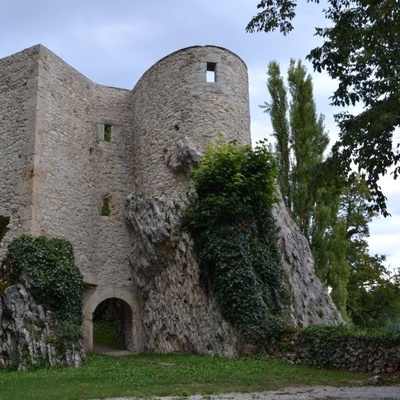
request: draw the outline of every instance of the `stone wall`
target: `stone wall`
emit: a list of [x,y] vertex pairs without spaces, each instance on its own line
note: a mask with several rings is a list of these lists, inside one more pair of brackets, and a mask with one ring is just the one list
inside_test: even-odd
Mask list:
[[[134,139],[135,188],[141,189],[144,196],[164,197],[171,199],[187,191],[187,177],[184,173],[185,166],[179,158],[179,151],[182,146],[202,154],[212,139],[216,138],[216,132],[221,131],[227,140],[237,140],[238,144],[251,144],[247,67],[239,57],[227,50],[213,46],[195,46],[175,52],[159,61],[144,74],[131,93],[131,107],[134,118]],[[215,82],[206,82],[207,65],[215,65]]]
[[[132,186],[131,140],[130,120],[126,105],[129,91],[96,85],[42,46],[39,46],[39,83],[36,134],[36,144],[34,198],[34,228],[31,233],[66,238],[73,244],[79,266],[83,274],[93,283],[104,285],[110,284],[132,288],[131,281],[131,272],[128,261],[130,241],[125,222],[124,202]],[[110,215],[102,217],[101,212],[104,198],[109,202]],[[104,125],[111,126],[110,141],[104,141]]]
[[[284,336],[281,342],[280,350],[285,358],[294,363],[307,364],[319,367],[328,368],[335,368],[353,371],[378,374],[385,373],[398,373],[400,370],[400,339],[397,334],[397,339],[389,338],[389,334],[384,334],[373,337],[368,336],[346,335],[343,336],[338,333],[339,339],[335,341],[335,345],[331,346],[327,345],[321,345],[322,341],[318,334],[311,340],[306,338],[300,333],[288,334]],[[331,335],[336,335],[333,330]]]
[[1,162],[0,187],[0,216],[2,220],[0,243],[0,260],[5,254],[6,245],[21,232],[30,230],[32,223],[32,197],[34,170],[33,165],[35,134],[34,128],[36,119],[36,97],[38,82],[38,67],[34,49],[28,50],[0,60],[0,158]]

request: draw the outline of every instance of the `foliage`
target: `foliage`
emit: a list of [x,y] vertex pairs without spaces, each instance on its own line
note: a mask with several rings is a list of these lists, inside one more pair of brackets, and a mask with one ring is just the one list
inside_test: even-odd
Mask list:
[[110,203],[109,199],[103,199],[103,202],[101,210],[101,216],[110,216]]
[[[324,153],[329,142],[328,135],[324,132],[323,115],[317,116],[313,93],[312,79],[303,64],[292,59],[288,71],[288,89],[286,87],[277,62],[272,60],[268,67],[268,80],[267,85],[272,101],[261,106],[271,117],[273,132],[276,142],[275,149],[278,161],[278,181],[281,185],[283,198],[295,221],[309,242],[316,262],[315,267],[317,274],[326,286],[331,286],[333,300],[344,316],[346,312],[347,288],[350,269],[346,258],[347,244],[345,223],[337,219],[340,203],[340,196],[344,182],[336,177],[332,177],[329,172],[331,160],[324,160]],[[288,96],[291,101],[288,106]]]
[[0,297],[4,295],[7,288],[12,285],[15,284],[15,280],[10,269],[10,267],[9,263],[4,262],[0,267]]
[[107,346],[116,349],[126,349],[126,346],[121,341],[118,337],[118,333],[116,329],[115,324],[113,324],[108,321],[93,321],[93,340],[95,344]]
[[382,257],[376,256],[370,256],[365,259],[359,261],[358,269],[350,275],[349,288],[348,311],[354,323],[359,326],[372,327],[400,327],[400,276],[392,274],[382,266]]
[[220,138],[219,143],[212,143],[200,163],[192,172],[195,195],[186,215],[183,220],[183,225],[186,230],[190,231],[195,240],[195,248],[201,267],[215,293],[223,315],[244,334],[247,340],[270,339],[279,333],[284,306],[284,275],[276,245],[276,227],[271,212],[272,205],[275,200],[274,182],[276,175],[275,160],[263,143],[254,149],[249,146],[237,146],[233,143],[226,143]]
[[82,321],[82,303],[83,281],[81,273],[75,264],[72,245],[67,241],[63,239],[49,238],[44,236],[32,237],[25,234],[14,240],[9,246],[6,258],[12,267],[13,272],[24,277],[30,283],[32,293],[36,301],[41,304],[49,310],[53,311],[60,322],[73,325],[78,332]]
[[296,2],[289,0],[261,0],[256,7],[260,10],[257,15],[253,17],[246,27],[246,31],[250,32],[261,31],[269,32],[278,29],[285,35],[289,33],[294,28],[291,22],[295,15]]
[[277,61],[271,61],[268,67],[268,80],[267,85],[272,101],[261,106],[271,117],[273,128],[273,134],[276,139],[276,150],[279,168],[278,180],[281,185],[283,198],[293,217],[306,237],[310,239],[311,227],[313,222],[312,217],[316,212],[318,189],[323,181],[321,174],[322,169],[323,155],[329,142],[328,135],[324,132],[323,115],[317,116],[313,93],[312,79],[302,62],[291,59],[288,71],[288,89],[290,96],[290,103],[287,107],[287,91]]
[[[395,322],[400,306],[400,290],[399,281],[393,280],[384,265],[385,257],[377,255],[373,256],[369,255],[369,248],[367,240],[369,236],[369,229],[368,225],[374,216],[374,213],[369,206],[370,190],[363,176],[354,176],[344,188],[340,200],[340,206],[338,218],[338,223],[345,225],[345,238],[347,242],[346,251],[346,260],[350,267],[349,274],[347,311],[356,325],[369,327],[378,326],[384,326],[390,322]],[[383,300],[386,296],[387,301]]]
[[396,346],[400,344],[400,330],[377,330],[354,328],[347,326],[338,326],[312,325],[300,331],[299,341],[306,346],[308,350],[307,354],[310,365],[322,368],[328,368],[337,367],[334,364],[334,354],[339,347],[355,341],[363,342],[368,346],[377,346],[381,345]]
[[[351,315],[355,323],[369,326],[382,321],[381,317],[395,314],[400,306],[395,284],[388,281],[384,276],[387,272],[382,263],[382,256],[369,256],[367,238],[369,234],[368,224],[372,220],[374,213],[370,206],[371,192],[363,175],[354,175],[348,178],[337,173],[336,160],[331,157],[323,158],[329,139],[323,130],[323,116],[317,117],[313,98],[311,77],[306,75],[305,67],[291,59],[288,74],[288,90],[285,85],[277,61],[269,63],[267,84],[271,99],[270,103],[264,103],[265,112],[270,113],[276,144],[275,149],[278,161],[278,181],[281,186],[284,200],[304,235],[308,238],[315,261],[315,270],[324,285],[331,288],[331,296],[343,316]],[[374,295],[386,293],[393,303],[380,301],[374,304]],[[378,304],[385,304],[386,308],[385,312]],[[368,315],[367,304],[372,314]],[[287,98],[291,99],[289,106]]]
[[332,370],[320,370],[305,366],[289,364],[288,362],[264,357],[228,358],[196,355],[162,354],[144,354],[120,357],[113,357],[89,353],[86,362],[78,369],[66,368],[11,372],[0,371],[1,398],[30,400],[55,399],[70,400],[96,398],[153,398],[157,396],[187,396],[193,394],[202,394],[206,399],[212,394],[232,392],[259,392],[269,390],[285,389],[289,386],[310,386],[314,385],[351,386],[356,382],[365,383],[366,378],[363,374]]
[[103,301],[97,306],[95,311],[93,314],[93,340],[95,344],[103,345],[119,349],[125,349],[126,347],[124,343],[125,339],[124,330],[124,324],[120,322],[124,319],[120,309],[125,307],[119,299],[108,299]]
[[[399,2],[395,0],[374,1],[370,0],[328,0],[328,5],[324,10],[325,16],[331,23],[328,28],[316,28],[316,35],[322,37],[324,41],[322,45],[312,50],[308,57],[317,71],[325,70],[339,85],[331,98],[332,104],[342,107],[359,104],[364,110],[358,114],[343,112],[336,116],[341,131],[339,140],[334,147],[334,153],[341,162],[341,167],[348,172],[352,163],[356,164],[361,172],[365,173],[372,197],[375,201],[373,206],[375,210],[380,210],[384,215],[388,215],[384,196],[378,182],[379,177],[386,174],[393,165],[393,175],[396,180],[400,170],[400,160],[399,143],[394,143],[393,132],[400,124],[400,97],[398,89],[400,84],[400,49],[398,45],[400,8]],[[264,0],[259,2],[257,8],[261,10],[250,22],[247,27],[247,32],[262,31],[268,32],[279,28],[285,35],[293,29],[291,22],[295,16],[297,1],[285,0]]]

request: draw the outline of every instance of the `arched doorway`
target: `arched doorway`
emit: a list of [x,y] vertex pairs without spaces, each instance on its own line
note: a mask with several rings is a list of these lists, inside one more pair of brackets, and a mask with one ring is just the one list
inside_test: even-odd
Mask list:
[[126,350],[131,342],[132,326],[132,312],[127,303],[117,298],[111,298],[102,301],[96,308],[93,314],[92,320],[93,324],[93,341],[94,351],[101,351],[100,348],[105,346],[119,350]]
[[103,318],[109,318],[114,319],[115,326],[117,333],[127,349],[133,353],[137,353],[143,351],[141,321],[139,308],[133,294],[123,289],[112,287],[104,287],[96,290],[85,303],[84,312],[84,346],[86,351],[91,352],[94,350],[94,346],[93,333],[94,333],[93,320],[100,320]]

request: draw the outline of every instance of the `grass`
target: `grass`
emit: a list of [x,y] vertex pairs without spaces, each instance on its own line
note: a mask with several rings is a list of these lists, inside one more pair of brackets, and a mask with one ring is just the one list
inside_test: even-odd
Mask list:
[[289,386],[306,386],[317,385],[350,386],[366,384],[367,375],[331,370],[321,370],[302,366],[292,365],[284,361],[262,357],[254,358],[230,359],[209,356],[189,355],[164,355],[146,354],[118,357],[113,357],[89,353],[83,367],[76,369],[61,368],[57,369],[43,369],[15,372],[0,370],[0,400],[61,399],[65,400],[133,396],[138,397],[167,396],[171,395],[182,396],[193,394],[206,394],[229,392],[249,392],[282,389]]
[[101,321],[93,321],[93,339],[95,343],[115,348],[116,349],[124,349],[127,347],[117,338],[117,331],[115,327],[108,323]]

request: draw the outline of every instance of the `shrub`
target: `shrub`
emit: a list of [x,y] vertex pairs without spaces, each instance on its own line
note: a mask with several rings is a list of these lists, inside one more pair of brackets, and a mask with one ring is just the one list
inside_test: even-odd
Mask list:
[[57,320],[67,322],[76,326],[80,326],[82,322],[82,304],[83,282],[82,276],[74,261],[74,255],[72,245],[67,241],[63,239],[50,238],[43,236],[34,237],[26,235],[22,235],[10,244],[6,258],[12,269],[14,274],[24,276],[31,286],[31,291],[35,300],[49,310],[55,313]]
[[277,248],[276,227],[271,211],[275,196],[276,163],[272,155],[263,143],[254,149],[249,146],[236,146],[234,142],[226,143],[220,138],[218,143],[213,142],[199,164],[192,172],[192,177],[195,194],[183,220],[183,227],[192,234],[199,263],[217,299],[224,317],[240,330],[249,341],[256,342],[260,339],[270,339],[276,337],[281,328],[285,300],[284,279],[283,270]]

